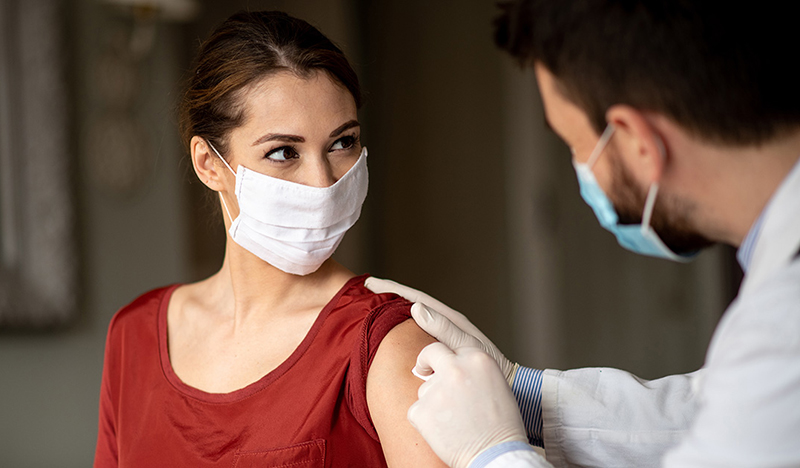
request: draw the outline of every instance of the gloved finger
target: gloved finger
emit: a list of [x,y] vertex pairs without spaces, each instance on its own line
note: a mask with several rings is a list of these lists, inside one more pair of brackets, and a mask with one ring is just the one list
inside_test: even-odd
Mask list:
[[424,375],[419,373],[416,367],[413,367],[411,371],[413,375],[422,380],[425,381],[429,380],[432,375],[433,374]]
[[419,353],[413,372],[425,376],[433,374],[443,361],[449,358],[453,358],[455,354],[451,349],[444,344],[437,342],[428,345]]
[[[418,389],[417,394],[418,400],[423,398],[424,394],[429,390],[433,384],[429,382],[425,381]],[[433,375],[430,376],[433,377]]]
[[445,314],[451,311],[459,315],[462,315],[440,301],[423,292],[390,280],[374,277],[370,277],[365,280],[365,286],[376,294],[389,293],[394,293],[402,297],[411,302],[421,302]]
[[419,326],[429,334],[453,350],[465,346],[485,348],[478,339],[467,333],[453,323],[446,317],[422,303],[415,303],[411,309],[412,316]]
[[417,393],[418,399],[412,405],[409,409],[407,416],[410,420],[412,417],[412,407],[415,408],[413,412],[417,415],[414,416],[414,420],[419,423],[420,417],[419,413],[423,413],[426,411],[425,408],[430,405],[423,400],[423,396],[431,389],[432,385],[431,383],[425,382],[419,388]]
[[418,431],[420,430],[417,424],[419,412],[420,404],[419,400],[415,401],[409,408],[407,412],[407,418],[411,425]]

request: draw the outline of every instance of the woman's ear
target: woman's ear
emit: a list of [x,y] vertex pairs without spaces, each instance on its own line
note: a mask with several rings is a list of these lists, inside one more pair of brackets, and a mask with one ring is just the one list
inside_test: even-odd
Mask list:
[[200,181],[212,190],[219,192],[225,189],[224,179],[225,175],[221,172],[228,170],[219,160],[220,157],[213,151],[205,139],[198,136],[193,136],[190,142],[190,149],[192,162],[194,170]]
[[606,114],[607,121],[616,126],[616,146],[627,167],[638,181],[645,185],[660,181],[667,163],[667,153],[664,145],[664,141],[657,129],[640,110],[627,105],[614,105],[609,108]]

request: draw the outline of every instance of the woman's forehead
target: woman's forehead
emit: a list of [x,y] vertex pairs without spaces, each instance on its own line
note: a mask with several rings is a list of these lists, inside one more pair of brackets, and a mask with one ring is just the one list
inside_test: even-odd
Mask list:
[[309,109],[324,110],[329,107],[346,109],[350,107],[355,111],[355,100],[345,87],[324,72],[315,72],[307,76],[301,76],[287,70],[264,77],[246,90],[243,97],[245,105],[256,104],[256,106],[249,106],[251,111],[256,112],[263,110],[266,114],[272,108],[290,111],[296,107],[301,106]]
[[262,131],[266,129],[277,132],[296,132],[300,131],[328,133],[343,123],[357,118],[357,110],[354,98],[347,89],[324,72],[317,72],[307,76],[301,76],[288,71],[269,75],[243,91],[240,102],[244,106],[245,120],[243,127]]

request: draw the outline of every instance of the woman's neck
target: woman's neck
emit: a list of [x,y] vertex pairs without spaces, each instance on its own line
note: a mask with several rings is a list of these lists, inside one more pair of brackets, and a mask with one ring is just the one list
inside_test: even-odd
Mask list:
[[228,238],[224,262],[220,270],[207,280],[208,299],[214,304],[214,309],[237,322],[247,321],[253,318],[266,318],[296,314],[313,309],[321,309],[354,274],[330,258],[315,272],[304,276],[286,273],[255,256]]

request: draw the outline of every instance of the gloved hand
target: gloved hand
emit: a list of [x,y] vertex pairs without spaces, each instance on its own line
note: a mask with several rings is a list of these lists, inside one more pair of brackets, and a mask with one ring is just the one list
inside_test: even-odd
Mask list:
[[441,343],[434,343],[424,348],[418,357],[415,369],[417,373],[432,375],[429,379],[421,385],[418,392],[419,400],[409,408],[408,419],[428,443],[434,452],[451,468],[466,468],[483,451],[498,444],[511,441],[528,442],[516,400],[494,360],[479,348],[466,346],[457,347],[454,351]]
[[424,304],[428,308],[412,307],[412,315],[419,326],[429,334],[455,351],[464,346],[478,347],[495,359],[510,387],[519,364],[510,362],[489,339],[463,315],[423,292],[417,290],[392,281],[369,276],[365,282],[365,286],[377,294],[386,293],[393,293],[401,296],[410,301]]

